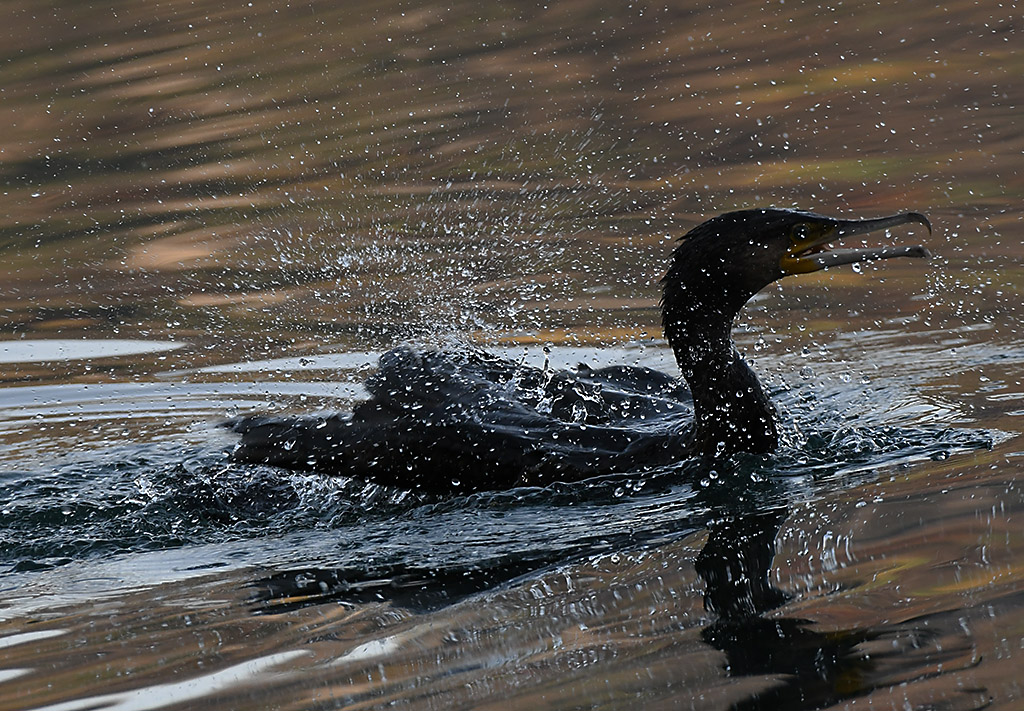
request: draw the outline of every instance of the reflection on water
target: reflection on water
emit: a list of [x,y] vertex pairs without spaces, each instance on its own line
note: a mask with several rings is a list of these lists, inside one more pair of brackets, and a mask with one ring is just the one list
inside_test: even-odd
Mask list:
[[212,695],[220,694],[234,686],[245,685],[262,678],[274,678],[267,671],[296,658],[306,656],[304,651],[293,651],[268,656],[232,666],[217,672],[198,676],[176,683],[162,684],[120,693],[84,697],[74,701],[38,707],[38,711],[83,711],[100,708],[127,711],[147,711],[202,700]]
[[88,340],[46,339],[48,340],[12,341],[0,342],[0,363],[37,362],[48,362],[83,359],[89,359],[166,351],[181,347],[183,344],[164,342],[156,342],[125,340]]
[[[220,708],[555,708],[649,706],[696,708],[1013,708],[1019,704],[1020,606],[1021,322],[1019,212],[1021,25],[1012,8],[956,2],[930,8],[711,3],[699,7],[522,2],[479,4],[186,2],[38,5],[17,0],[5,4],[0,153],[4,208],[0,213],[0,443],[0,708],[155,708],[171,703]],[[477,341],[542,361],[640,364],[675,372],[658,336],[658,283],[673,237],[712,213],[767,203],[864,217],[920,208],[936,223],[932,262],[819,273],[762,294],[741,316],[737,342],[770,384],[785,424],[785,447],[774,460],[740,463],[733,487],[678,471],[435,502],[357,482],[233,465],[223,455],[233,441],[215,423],[248,411],[347,409],[379,353],[399,342]]]
[[[925,209],[952,244],[933,250],[957,266],[961,247],[1012,223],[998,206],[1020,190],[1015,161],[1021,149],[1006,81],[1021,68],[1012,47],[1013,20],[963,3],[901,17],[866,4],[835,13],[780,5],[751,12],[725,4],[696,9],[505,4],[491,8],[313,3],[302,12],[274,4],[235,7],[171,2],[143,14],[130,2],[102,14],[69,2],[44,19],[29,6],[9,12],[3,165],[7,211],[1,227],[15,288],[4,295],[4,331],[174,337],[254,356],[279,352],[293,340],[390,344],[396,335],[439,331],[543,331],[582,326],[577,337],[608,329],[657,329],[652,312],[667,234],[679,234],[698,216],[756,203],[797,204],[830,212],[884,215],[911,206]],[[987,283],[992,267],[945,279],[932,298],[982,308],[1008,303]],[[996,260],[1013,247],[986,239],[983,256]],[[197,366],[221,355],[198,348],[181,356]]]

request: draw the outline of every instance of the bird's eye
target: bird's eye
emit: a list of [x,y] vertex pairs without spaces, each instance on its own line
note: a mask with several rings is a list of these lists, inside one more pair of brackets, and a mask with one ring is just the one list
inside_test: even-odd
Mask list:
[[794,227],[792,231],[792,239],[798,242],[807,240],[811,234],[808,226],[804,224],[799,224]]

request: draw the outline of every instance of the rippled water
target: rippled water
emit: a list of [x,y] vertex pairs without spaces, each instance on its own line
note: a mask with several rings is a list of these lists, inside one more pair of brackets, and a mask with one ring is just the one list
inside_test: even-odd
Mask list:
[[[740,3],[681,7],[595,4],[209,3],[6,3],[2,60],[0,253],[0,709],[169,708],[791,708],[1017,708],[1021,702],[1021,489],[1024,350],[1020,327],[1022,155],[1020,17],[1014,8],[955,3],[929,8]],[[636,363],[675,373],[657,321],[658,283],[674,236],[718,211],[770,204],[867,217],[916,208],[934,221],[930,263],[896,261],[790,279],[758,296],[742,313],[736,340],[771,389],[783,419],[784,447],[773,457],[741,457],[721,473],[686,465],[568,485],[435,499],[350,480],[233,463],[224,419],[249,412],[347,409],[382,352],[400,342],[449,346],[472,342],[541,365]]]

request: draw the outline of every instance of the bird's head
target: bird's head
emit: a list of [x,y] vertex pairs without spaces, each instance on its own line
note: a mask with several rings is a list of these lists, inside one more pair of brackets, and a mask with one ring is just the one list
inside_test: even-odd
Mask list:
[[721,305],[726,310],[738,310],[750,297],[769,284],[785,276],[813,272],[833,266],[898,257],[930,257],[927,249],[920,245],[830,249],[831,242],[908,223],[918,223],[932,229],[925,215],[913,211],[875,219],[857,220],[833,218],[809,212],[785,209],[767,208],[730,212],[711,219],[695,227],[683,237],[675,251],[670,268],[663,281],[665,286],[664,305],[671,308],[673,301],[692,304]]

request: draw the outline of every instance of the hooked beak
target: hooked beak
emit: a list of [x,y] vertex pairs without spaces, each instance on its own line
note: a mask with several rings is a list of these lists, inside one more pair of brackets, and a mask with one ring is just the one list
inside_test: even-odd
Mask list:
[[922,245],[900,246],[886,246],[869,248],[828,250],[827,244],[838,239],[873,232],[908,223],[917,223],[927,227],[930,235],[932,230],[930,223],[922,213],[908,212],[902,214],[868,220],[832,220],[810,223],[804,226],[807,236],[803,238],[794,237],[790,248],[780,261],[780,267],[785,275],[809,273],[830,267],[860,262],[902,257],[928,258],[932,254]]

